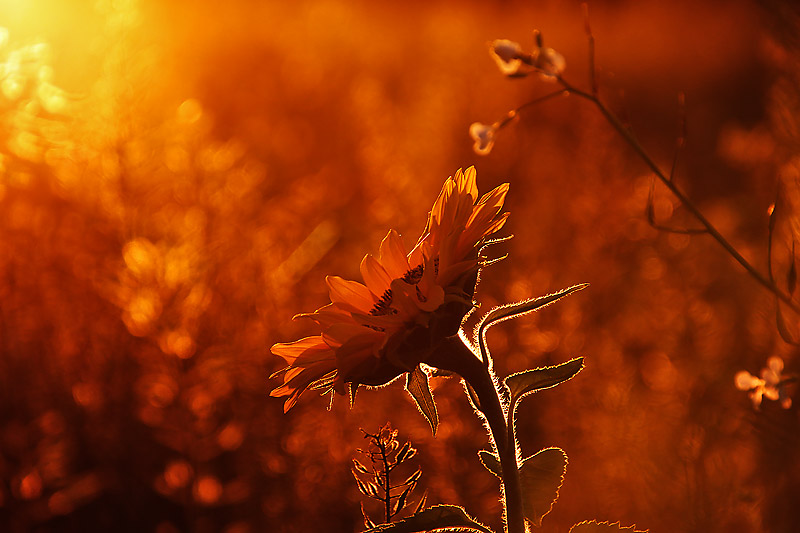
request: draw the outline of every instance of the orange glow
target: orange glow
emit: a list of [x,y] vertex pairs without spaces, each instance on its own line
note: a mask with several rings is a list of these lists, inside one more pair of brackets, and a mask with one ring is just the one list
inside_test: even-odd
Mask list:
[[168,486],[173,489],[176,489],[184,487],[191,481],[193,474],[191,466],[185,461],[172,461],[167,467],[164,473],[164,478]]
[[72,391],[75,402],[84,407],[89,408],[97,407],[102,401],[102,396],[100,387],[95,384],[78,382],[73,385]]
[[222,448],[226,450],[235,450],[241,445],[244,437],[244,433],[242,428],[239,424],[231,423],[220,431],[217,437],[217,441]]
[[[561,496],[541,531],[566,531],[578,520],[595,516],[660,531],[783,531],[800,522],[799,353],[781,334],[800,336],[800,319],[782,306],[784,332],[776,326],[776,300],[705,234],[655,229],[647,215],[668,230],[697,230],[697,221],[666,187],[592,107],[573,93],[508,112],[559,87],[538,75],[510,80],[498,69],[521,71],[511,41],[531,51],[534,28],[545,38],[534,60],[581,88],[589,89],[587,42],[580,3],[546,0],[390,3],[348,0],[194,2],[146,0],[0,0],[0,406],[0,511],[13,514],[13,531],[83,530],[186,531],[354,531],[361,527],[358,490],[346,473],[356,448],[365,446],[360,429],[390,423],[417,448],[430,504],[457,502],[495,531],[502,531],[496,480],[476,461],[485,433],[456,379],[431,378],[440,420],[436,438],[399,383],[358,393],[353,407],[309,389],[286,416],[282,399],[268,396],[283,380],[267,378],[285,365],[269,347],[320,333],[311,323],[291,316],[321,308],[333,296],[349,311],[372,311],[385,288],[381,270],[402,268],[400,258],[365,263],[367,292],[342,280],[362,279],[361,258],[381,255],[381,241],[391,229],[408,252],[424,232],[429,213],[447,175],[474,165],[481,194],[509,182],[503,210],[512,213],[494,235],[515,237],[481,253],[509,257],[483,271],[468,329],[483,311],[583,282],[591,284],[579,297],[492,329],[487,338],[499,376],[584,356],[586,369],[569,383],[534,395],[518,410],[523,456],[556,444],[570,455]],[[674,2],[621,0],[589,3],[600,94],[661,169],[675,164],[673,181],[760,272],[798,300],[799,182],[800,23],[786,2]],[[470,301],[450,283],[438,294],[433,283],[418,287],[427,300]],[[402,332],[429,316],[415,311],[391,326]],[[356,353],[367,368],[373,357],[372,343]],[[439,202],[432,211],[440,222],[446,209]],[[278,392],[300,393],[302,381]]]
[[218,503],[222,494],[222,486],[217,478],[212,476],[201,476],[196,482],[193,489],[194,498],[200,503],[207,505],[212,505]]
[[38,498],[42,493],[42,480],[37,471],[32,471],[22,478],[19,483],[19,496],[25,500],[33,500]]
[[57,492],[50,497],[48,501],[48,507],[51,513],[55,515],[66,515],[73,511],[74,507],[70,498],[63,492]]

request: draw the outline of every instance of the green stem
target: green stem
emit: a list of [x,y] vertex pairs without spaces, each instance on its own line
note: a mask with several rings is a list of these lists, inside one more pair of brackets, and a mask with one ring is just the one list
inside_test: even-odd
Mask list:
[[650,169],[681,203],[702,225],[708,234],[713,238],[757,281],[793,310],[800,313],[800,306],[748,262],[734,246],[730,244],[693,203],[660,169],[645,151],[638,141],[613,113],[606,107],[598,97],[574,87],[559,76],[559,81],[566,91],[589,101],[593,103],[603,115],[609,123],[634,150]]
[[475,391],[480,403],[480,409],[487,420],[502,469],[503,499],[506,515],[506,532],[511,533],[525,533],[526,529],[523,511],[521,486],[518,467],[516,442],[513,436],[513,428],[509,428],[506,422],[506,410],[501,402],[501,397],[491,373],[472,350],[466,346],[457,335],[446,339],[441,345],[442,349],[432,357],[430,363],[437,367],[458,373]]

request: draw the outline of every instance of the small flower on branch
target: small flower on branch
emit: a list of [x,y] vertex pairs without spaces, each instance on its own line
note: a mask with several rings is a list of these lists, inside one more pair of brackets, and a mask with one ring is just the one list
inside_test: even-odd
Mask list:
[[516,42],[505,39],[498,39],[490,42],[490,53],[502,73],[510,77],[524,76],[527,75],[526,68],[530,63],[530,55],[524,53],[521,46]]
[[539,47],[534,54],[534,63],[542,79],[548,81],[556,81],[558,77],[562,74],[565,69],[566,64],[563,56],[552,48],[546,47]]
[[548,81],[556,81],[565,69],[566,65],[564,57],[552,48],[543,46],[541,34],[537,29],[534,33],[535,45],[531,53],[525,52],[517,42],[505,39],[497,39],[490,43],[490,54],[503,74],[509,77],[524,77],[533,72],[537,72],[542,79]]
[[498,124],[496,123],[489,125],[478,122],[476,122],[470,125],[469,133],[474,141],[473,150],[480,155],[485,155],[490,152],[494,144],[496,135],[498,128]]
[[755,409],[759,410],[764,398],[774,401],[779,401],[784,409],[790,408],[793,400],[788,396],[787,385],[795,381],[794,377],[783,376],[784,361],[779,357],[773,356],[768,359],[766,368],[762,369],[760,378],[744,370],[737,373],[735,377],[735,383],[738,390],[747,391]]

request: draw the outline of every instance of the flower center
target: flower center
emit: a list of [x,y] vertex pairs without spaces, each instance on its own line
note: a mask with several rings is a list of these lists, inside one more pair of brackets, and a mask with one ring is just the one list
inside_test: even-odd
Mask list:
[[391,308],[392,296],[392,290],[390,289],[386,289],[378,301],[369,312],[369,315],[374,316],[380,316],[397,313],[396,309]]
[[424,271],[424,266],[425,265],[421,264],[408,271],[402,276],[401,280],[409,284],[414,285],[418,283],[422,278]]
[[[370,316],[383,316],[391,314],[397,314],[397,310],[391,307],[392,300],[393,296],[391,288],[387,288],[369,312]],[[400,279],[404,282],[414,286],[420,283],[424,273],[424,264],[420,264],[406,272]],[[426,299],[417,285],[416,291],[418,299],[423,303]],[[436,268],[438,271],[438,256],[435,261]]]

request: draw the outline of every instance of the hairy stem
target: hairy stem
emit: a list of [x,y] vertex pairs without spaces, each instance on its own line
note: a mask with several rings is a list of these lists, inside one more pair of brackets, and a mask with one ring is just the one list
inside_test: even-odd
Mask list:
[[488,423],[502,469],[503,501],[505,506],[507,533],[525,533],[526,529],[523,512],[521,486],[518,467],[516,442],[513,436],[513,430],[507,426],[506,411],[490,371],[473,352],[457,335],[444,340],[441,351],[430,362],[440,368],[458,373],[474,390],[480,402],[480,408]]
[[800,306],[746,260],[736,248],[726,240],[716,228],[702,213],[694,204],[660,169],[650,157],[638,141],[622,123],[603,103],[598,97],[574,87],[559,76],[559,81],[566,91],[589,101],[600,111],[609,123],[634,150],[650,169],[705,229],[708,234],[715,240],[757,281],[793,310],[800,313]]

